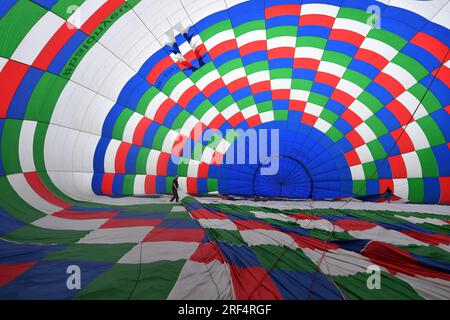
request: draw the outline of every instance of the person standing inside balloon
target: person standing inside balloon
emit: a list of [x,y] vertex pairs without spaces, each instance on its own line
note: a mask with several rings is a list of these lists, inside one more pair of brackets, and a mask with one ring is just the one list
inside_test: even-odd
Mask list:
[[172,193],[173,195],[170,201],[171,203],[174,200],[176,200],[176,202],[179,202],[178,187],[179,187],[178,180],[178,176],[175,176],[175,177],[172,182]]

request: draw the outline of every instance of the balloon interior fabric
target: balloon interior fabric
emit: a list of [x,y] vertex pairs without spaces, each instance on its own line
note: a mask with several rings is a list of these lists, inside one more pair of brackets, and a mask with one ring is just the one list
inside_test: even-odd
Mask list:
[[[450,299],[450,137],[450,2],[443,0],[420,1],[408,0],[189,0],[158,1],[142,0],[5,0],[0,2],[0,293],[1,299],[263,299]],[[183,195],[181,204],[169,204],[167,198],[176,175]],[[264,206],[241,199],[279,199],[279,204]],[[369,282],[370,270],[380,277],[381,289],[374,290],[378,280]],[[313,207],[314,200],[326,204],[318,210]],[[81,284],[76,282],[76,272],[82,272]],[[224,200],[231,194],[242,200]],[[257,141],[257,151],[250,148]]]

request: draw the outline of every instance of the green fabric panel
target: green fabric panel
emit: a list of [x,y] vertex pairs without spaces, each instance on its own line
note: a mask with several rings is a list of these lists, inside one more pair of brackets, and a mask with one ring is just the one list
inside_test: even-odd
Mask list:
[[131,196],[134,194],[134,189],[135,175],[131,175],[129,174],[124,176],[124,179],[122,192],[124,195]]
[[56,2],[56,3],[51,9],[51,11],[66,20],[75,12],[75,10],[85,2],[85,0],[60,0]]
[[28,243],[56,244],[69,244],[77,242],[87,234],[91,231],[56,230],[46,229],[38,227],[31,225],[27,225],[20,228],[3,236],[4,239],[15,242]]
[[316,93],[311,91],[308,100],[308,102],[313,103],[320,106],[324,107],[327,103],[329,99],[329,98],[321,94]]
[[144,116],[149,105],[152,100],[159,92],[155,87],[152,87],[143,94],[138,103],[135,111]]
[[60,260],[91,261],[95,261],[108,262],[113,263],[118,261],[128,252],[136,245],[134,244],[75,244],[71,245],[60,251],[52,253],[46,256],[44,260]]
[[205,229],[207,233],[210,238],[216,241],[224,242],[228,244],[235,245],[242,245],[246,244],[246,243],[238,231],[231,230],[217,229],[209,228],[205,228]]
[[414,190],[414,192],[409,192],[408,197],[409,201],[412,202],[419,203],[423,203],[424,197],[424,183],[422,178],[408,178],[408,189],[410,190]]
[[153,149],[161,151],[163,146],[164,140],[167,135],[169,131],[169,129],[165,127],[162,126],[158,128],[158,129],[153,140],[152,147]]
[[444,137],[440,128],[436,123],[432,117],[428,116],[421,118],[416,121],[419,125],[423,131],[426,136],[430,146],[435,146],[445,144],[447,143],[445,137]]
[[13,7],[9,10],[5,16],[0,19],[0,34],[2,35],[0,39],[0,56],[7,58],[11,57],[16,49],[27,34],[39,20],[47,11],[47,10],[30,1],[26,1],[22,0],[15,3]]
[[[139,265],[116,264],[113,267],[96,278],[77,294],[76,299],[105,299],[105,296],[112,300],[124,300],[128,299],[151,300],[166,299],[170,293],[186,261],[184,260],[176,261],[161,261]],[[115,285],[111,287],[111,281],[114,281]]]
[[277,79],[287,79],[291,80],[293,71],[293,69],[285,68],[280,68],[276,69],[270,69],[269,74],[270,72],[270,79],[274,80]]
[[228,20],[223,20],[223,21],[216,23],[200,33],[200,36],[204,43],[207,39],[208,39],[221,32],[227,30],[231,29],[230,21]]
[[411,253],[425,257],[435,260],[450,264],[450,254],[442,248],[434,246],[427,246],[411,245],[409,246],[401,246],[400,248],[404,249],[410,252]]
[[404,39],[398,35],[395,34],[389,31],[382,29],[372,28],[369,32],[367,36],[367,37],[379,40],[380,41],[386,43],[398,51],[400,51],[408,42]]
[[53,111],[62,92],[68,81],[58,76],[48,73],[44,73],[34,90],[27,106],[25,115],[25,119],[30,120],[34,120],[44,122],[50,122]]
[[339,65],[346,67],[351,63],[352,57],[342,53],[334,51],[325,51],[322,56],[321,61],[326,61],[338,64]]
[[209,192],[213,191],[217,191],[218,189],[218,179],[208,178],[207,181],[207,188]]
[[270,245],[259,245],[251,247],[251,248],[264,268],[270,270],[273,268],[285,271],[318,272],[318,267],[305,255],[301,249],[296,249],[296,250],[282,246]]
[[30,223],[47,215],[32,207],[22,200],[11,186],[6,176],[0,176],[0,190],[3,192],[0,192],[0,207],[7,211],[8,215],[12,216],[17,219],[26,223]]
[[139,174],[146,174],[147,172],[147,167],[146,169],[147,163],[147,161],[150,153],[150,149],[146,148],[141,148],[138,153],[136,164],[136,173]]
[[332,127],[327,131],[327,135],[335,142],[336,142],[343,138],[344,136],[336,127]]
[[19,156],[19,141],[22,124],[22,120],[8,119],[4,121],[3,133],[1,139],[1,153],[3,166],[6,174],[21,173],[22,169],[20,165]]
[[336,17],[339,18],[354,20],[367,24],[369,19],[371,15],[371,13],[358,9],[351,8],[345,7],[341,7]]
[[373,300],[422,300],[423,298],[407,283],[383,271],[380,274],[380,290],[375,289],[371,290],[367,288],[367,280],[370,275],[369,273],[359,273],[349,276],[332,276],[333,280],[348,298],[352,299]]
[[422,172],[422,176],[425,177],[438,177],[439,175],[438,167],[437,162],[432,149],[428,148],[427,149],[417,150],[416,152],[418,156],[421,166]]
[[266,25],[265,20],[255,20],[253,21],[247,22],[235,27],[234,30],[236,38],[248,32],[258,30],[266,30]]
[[261,71],[265,71],[269,70],[269,68],[268,61],[258,61],[245,66],[246,73],[249,75]]
[[275,27],[269,28],[266,29],[267,39],[271,39],[272,38],[289,36],[293,37],[297,37],[297,31],[298,27],[296,26],[279,26]]
[[[325,49],[327,41],[327,39],[311,36],[299,36],[301,37],[297,37],[297,40],[296,47],[311,47],[321,49]],[[322,57],[317,57],[318,60]]]
[[366,193],[366,181],[360,180],[354,180],[353,183],[353,193],[356,195],[365,195]]
[[127,108],[123,109],[115,124],[114,123],[114,127],[112,135],[113,138],[121,141],[123,140],[123,136],[125,128],[127,124],[127,123],[133,114],[134,112],[131,110]]

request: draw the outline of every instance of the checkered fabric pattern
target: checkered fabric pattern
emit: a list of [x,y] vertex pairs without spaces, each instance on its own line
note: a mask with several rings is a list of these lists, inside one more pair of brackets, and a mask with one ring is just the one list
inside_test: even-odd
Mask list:
[[[5,299],[441,299],[448,299],[450,290],[450,216],[418,213],[358,211],[325,209],[319,210],[282,210],[270,208],[220,204],[203,204],[190,197],[185,197],[180,205],[163,204],[117,208],[93,208],[75,206],[38,219],[29,224],[9,223],[10,230],[1,229],[0,282],[0,298]],[[71,265],[79,266],[82,273],[82,288],[78,290],[67,290],[67,267]],[[379,265],[381,290],[370,290],[367,285],[369,266]],[[1,218],[7,217],[3,211]]]

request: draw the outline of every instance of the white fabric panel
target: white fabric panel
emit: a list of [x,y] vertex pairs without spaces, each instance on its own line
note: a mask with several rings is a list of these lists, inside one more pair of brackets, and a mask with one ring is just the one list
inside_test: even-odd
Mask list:
[[264,123],[274,121],[274,112],[272,111],[267,111],[259,114],[262,123]]
[[214,154],[214,150],[213,149],[209,147],[205,147],[202,154],[200,161],[206,163],[211,163]]
[[349,109],[356,113],[363,121],[365,121],[373,115],[373,112],[365,105],[360,101],[359,100],[355,100],[349,107]]
[[397,100],[405,106],[412,115],[413,113],[414,120],[417,120],[423,117],[428,115],[428,112],[420,102],[417,98],[408,91],[405,91],[399,96],[395,99]]
[[133,193],[138,196],[145,195],[145,182],[146,176],[144,175],[136,175],[134,181],[134,186]]
[[137,18],[134,11],[130,10],[114,23],[100,39],[99,42],[103,44],[112,52],[113,52],[134,69],[137,71],[148,58],[155,52],[153,44],[156,40],[149,32],[141,20]]
[[214,107],[212,107],[205,112],[205,113],[200,120],[201,120],[201,122],[208,126],[219,114],[219,111]]
[[269,50],[277,48],[286,48],[286,47],[290,48],[294,48],[296,47],[297,37],[283,36],[282,37],[278,37],[272,38],[267,39],[267,46],[268,50]]
[[336,76],[340,78],[341,78],[347,69],[347,68],[335,63],[330,62],[326,61],[321,61],[318,68],[318,71],[328,73]]
[[361,161],[361,163],[366,163],[370,162],[374,160],[372,156],[371,152],[367,145],[363,145],[355,149],[356,152]]
[[[392,6],[403,8],[416,13],[424,17],[429,20],[436,16],[441,9],[442,9],[446,4],[448,8],[448,1],[444,0],[420,1],[387,0],[383,0],[379,1]],[[448,22],[449,19],[447,15],[447,19],[443,19],[442,21],[436,20],[448,28],[449,28],[450,24]]]
[[394,188],[394,194],[402,198],[403,199],[408,199],[409,195],[409,184],[407,179],[395,179],[393,180]]
[[357,98],[364,90],[360,87],[354,83],[349,81],[345,79],[340,79],[339,83],[337,84],[336,88],[350,95],[354,98]]
[[237,226],[230,220],[226,219],[199,219],[197,220],[203,228],[221,229],[228,230],[237,230]]
[[412,286],[419,294],[429,300],[446,300],[450,299],[450,282],[442,279],[425,277],[418,275],[414,277],[403,274],[397,274],[396,277],[406,282]]
[[339,7],[330,5],[311,3],[313,4],[307,3],[309,4],[303,4],[301,10],[301,15],[316,14],[325,15],[333,17],[337,17],[336,16],[339,10]]
[[251,85],[257,83],[267,81],[271,80],[270,79],[270,72],[267,70],[263,70],[265,71],[260,71],[252,73],[247,76],[249,84]]
[[[181,134],[186,137],[189,137],[191,132],[196,125],[200,122],[199,121],[198,119],[191,115],[183,124],[182,128],[180,130],[180,134]],[[174,128],[177,129],[179,128]]]
[[166,100],[169,98],[164,94],[165,93],[159,92],[150,102],[146,110],[145,115],[147,117],[152,120],[154,119],[155,115],[158,110],[159,106]]
[[309,91],[294,89],[292,89],[290,93],[290,98],[293,100],[301,101],[305,101],[306,102],[308,100],[310,92]]
[[318,129],[319,130],[324,133],[328,132],[328,130],[333,126],[330,123],[320,118],[319,117],[314,125],[314,127]]
[[376,139],[377,139],[377,137],[370,127],[364,122],[361,123],[361,124],[357,126],[354,130],[361,136],[365,143],[367,143]]
[[87,243],[91,244],[95,243],[100,244],[108,244],[131,243],[138,243],[142,241],[146,236],[153,228],[149,226],[139,227],[116,228],[102,229],[98,229],[94,230],[78,241],[78,243]]
[[407,172],[407,177],[410,178],[420,178],[423,176],[422,171],[421,164],[418,156],[416,152],[410,152],[401,155],[405,163],[406,168]]
[[196,82],[196,86],[201,90],[205,89],[207,86],[215,81],[220,78],[220,75],[217,70],[214,69],[205,75]]
[[109,219],[91,219],[87,220],[79,219],[69,219],[58,217],[51,215],[46,216],[31,223],[34,225],[42,228],[56,230],[80,230],[78,231],[87,230],[93,230],[98,228],[105,223]]
[[141,115],[137,113],[133,113],[132,115],[127,122],[127,123],[124,130],[122,139],[126,142],[131,143],[133,142],[133,138],[136,128],[139,123],[144,117]]
[[162,147],[162,151],[167,153],[171,153],[176,140],[179,134],[179,133],[173,130],[169,130],[164,140]]
[[305,107],[305,111],[304,112],[315,116],[318,117],[319,117],[323,109],[323,107],[312,103],[308,102]]
[[422,242],[397,231],[393,230],[389,230],[379,226],[369,229],[361,231],[354,230],[348,231],[350,235],[358,239],[364,239],[378,241],[395,245],[417,245],[428,246],[428,244]]
[[224,42],[229,40],[234,39],[234,34],[233,30],[225,30],[215,34],[210,38],[204,41],[204,44],[207,49],[210,50],[214,48],[218,45]]
[[343,249],[331,250],[327,251],[315,250],[307,248],[302,248],[302,250],[308,258],[310,258],[320,269],[325,275],[340,276],[348,276],[357,274],[359,272],[365,273],[369,266],[374,265],[371,261],[359,253],[350,251]]
[[[131,264],[148,263],[158,261],[175,261],[188,259],[196,250],[199,244],[194,242],[160,241],[162,242],[145,242],[139,245],[137,245],[121,258],[118,263]],[[140,247],[142,244],[142,250]]]
[[333,28],[334,29],[338,29],[351,31],[359,34],[363,36],[366,36],[369,31],[371,30],[372,26],[366,23],[350,19],[341,18],[337,18],[334,23]]
[[101,44],[97,43],[88,51],[75,70],[72,76],[72,80],[85,86],[93,90],[94,91],[102,94],[111,100],[116,101],[121,91],[130,78],[134,76],[135,72],[123,62],[113,55],[106,49]]
[[364,171],[362,165],[354,165],[356,166],[351,166],[350,168],[352,179],[353,180],[365,180],[365,176]]
[[296,47],[294,57],[297,58],[308,58],[318,60],[320,60],[323,54],[324,50],[322,49],[315,48],[309,47]]
[[115,171],[115,161],[116,155],[121,143],[120,141],[113,139],[109,142],[105,155],[104,160],[104,169],[106,173],[114,173]]
[[22,174],[13,174],[7,176],[9,182],[11,186],[19,196],[23,200],[31,206],[40,211],[47,214],[53,213],[62,209],[62,208],[54,205],[48,202],[39,196],[31,187],[26,180],[25,176]]
[[377,53],[383,57],[390,61],[396,56],[398,52],[397,50],[386,43],[372,38],[365,38],[365,39],[361,45],[361,49],[366,49],[373,52]]
[[[96,203],[112,205],[153,204],[158,202],[158,200],[139,197],[112,198],[107,196],[101,196],[94,194],[91,187],[93,174],[84,172],[57,172],[53,171],[48,173],[52,181],[56,187],[67,195],[76,200],[87,201],[91,201]],[[160,201],[167,203],[168,199],[163,199]]]
[[271,85],[271,89],[274,90],[290,89],[291,87],[292,79],[273,79],[275,80],[270,80]]
[[248,119],[258,114],[258,110],[256,106],[257,105],[252,105],[242,110],[242,115],[243,113],[244,118]]
[[213,13],[226,9],[226,3],[222,0],[181,0],[188,14],[194,23],[195,23]]
[[383,72],[391,76],[398,81],[403,85],[405,89],[407,89],[411,87],[418,82],[417,81],[407,70],[406,70],[402,67],[394,63],[389,63],[383,70]]
[[157,162],[159,157],[160,151],[155,150],[151,149],[147,161],[146,168],[147,172],[145,172],[149,175],[156,175]]
[[229,120],[231,117],[240,112],[240,110],[236,103],[234,103],[232,104],[224,110],[222,112],[222,117],[223,115],[225,119]]
[[408,221],[415,224],[419,224],[426,223],[438,226],[444,226],[448,224],[444,221],[436,218],[428,218],[430,217],[421,218],[413,216],[407,216],[399,215],[395,215],[395,217]]
[[81,6],[78,7],[78,9],[74,10],[72,14],[68,19],[68,23],[69,22],[73,25],[79,28],[98,10],[102,5],[106,3],[106,0],[88,0],[83,2]]
[[22,40],[11,57],[11,59],[30,65],[32,64],[41,51],[60,27],[66,22],[63,19],[51,12],[47,12],[31,29]]
[[284,246],[295,249],[299,247],[298,246],[294,239],[287,234],[279,231],[273,230],[256,229],[254,230],[244,230],[239,232],[244,240],[249,246],[258,245],[270,244],[271,245]]
[[168,297],[168,300],[194,300],[199,299],[204,300],[217,299],[224,300],[233,299],[233,289],[231,283],[229,270],[226,265],[216,260],[207,264],[191,261],[187,261],[180,273],[177,281],[173,287]]
[[34,143],[34,136],[37,124],[37,122],[24,120],[22,123],[19,140],[19,155],[20,165],[23,172],[29,172],[36,171],[34,163],[34,155],[33,151]]
[[73,167],[73,171],[78,172],[94,172],[93,164],[94,154],[100,139],[100,137],[98,136],[83,132],[79,132],[78,136],[73,147],[73,153],[72,157]]
[[405,128],[405,132],[410,138],[411,139],[414,146],[415,150],[419,150],[428,148],[431,146],[430,145],[425,134],[422,129],[418,124],[417,122],[411,122]]
[[296,221],[302,228],[309,229],[315,229],[327,231],[332,232],[332,231],[337,232],[343,232],[344,230],[338,226],[337,225],[333,225],[330,221],[323,219],[313,219],[315,220],[309,219],[299,219]]
[[255,215],[255,217],[262,219],[272,219],[281,221],[286,222],[295,222],[296,220],[294,218],[284,214],[274,213],[272,212],[256,211],[251,212]]
[[223,76],[222,78],[225,84],[227,84],[227,85],[236,80],[246,77],[246,73],[244,68],[243,67],[239,67],[241,68],[234,69]]
[[266,30],[252,30],[254,31],[247,32],[243,34],[236,38],[237,43],[239,48],[245,45],[253,42],[258,41],[266,40]]
[[9,60],[2,57],[0,57],[0,72],[1,72],[6,64],[7,64],[8,61]]
[[189,78],[186,78],[176,86],[173,90],[170,95],[170,98],[175,101],[178,101],[183,94],[190,88],[195,85],[193,83]]

